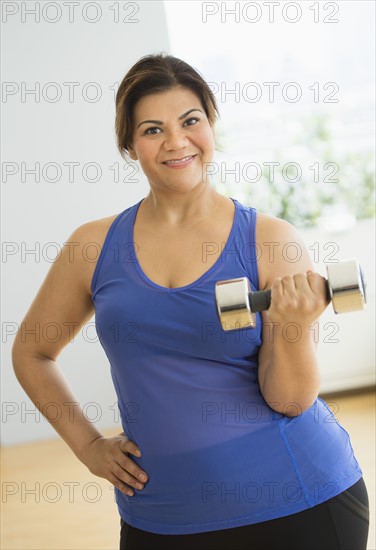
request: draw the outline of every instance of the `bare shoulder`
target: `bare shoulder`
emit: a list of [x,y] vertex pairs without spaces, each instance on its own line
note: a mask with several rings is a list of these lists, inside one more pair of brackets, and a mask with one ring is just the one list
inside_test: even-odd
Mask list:
[[119,214],[115,214],[110,216],[86,222],[76,228],[73,233],[80,237],[87,242],[96,238],[99,244],[103,244],[104,240],[111,225],[118,215]]
[[280,237],[286,239],[290,239],[291,236],[299,238],[300,236],[298,230],[290,223],[282,219],[263,212],[257,212],[257,218],[256,231],[258,236],[261,237],[260,244],[264,239],[268,239],[276,237]]
[[118,213],[110,216],[86,222],[76,228],[71,234],[66,242],[71,244],[71,250],[77,250],[76,258],[78,259],[79,269],[82,276],[85,289],[90,296],[91,294],[91,284],[97,262],[105,240],[109,230],[113,222],[119,214]]
[[262,212],[258,212],[256,226],[256,240],[258,252],[259,283],[261,288],[269,288],[276,278],[301,272],[304,272],[309,269],[313,269],[309,255],[303,239],[299,231],[290,223],[285,220],[276,217]]
[[102,249],[106,236],[112,223],[117,218],[118,214],[86,222],[76,228],[71,234],[66,242],[68,243],[72,243],[80,248],[87,248],[90,246],[94,247],[98,249]]

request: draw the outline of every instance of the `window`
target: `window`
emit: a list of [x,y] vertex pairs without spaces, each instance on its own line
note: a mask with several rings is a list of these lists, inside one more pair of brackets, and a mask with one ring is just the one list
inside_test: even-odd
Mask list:
[[214,183],[220,191],[290,221],[300,227],[323,223],[329,217],[345,225],[355,223],[355,219],[374,216],[374,49],[374,3],[365,1],[313,2],[279,2],[272,10],[271,2],[237,2],[165,1],[171,54],[182,58],[199,70],[214,91],[221,115],[217,128],[219,150],[210,171]]

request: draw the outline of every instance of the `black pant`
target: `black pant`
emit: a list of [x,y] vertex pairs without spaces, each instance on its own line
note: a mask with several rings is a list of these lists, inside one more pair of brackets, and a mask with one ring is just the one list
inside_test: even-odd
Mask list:
[[245,526],[194,534],[172,535],[155,534],[132,527],[121,519],[121,529],[120,550],[366,550],[369,522],[368,493],[362,477],[358,482],[335,497],[304,511],[280,518]]

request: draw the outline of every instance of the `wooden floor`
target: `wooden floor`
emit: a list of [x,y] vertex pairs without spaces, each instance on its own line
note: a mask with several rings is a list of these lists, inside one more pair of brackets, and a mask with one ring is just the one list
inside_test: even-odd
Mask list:
[[[111,484],[105,480],[93,476],[76,458],[63,441],[54,440],[26,445],[3,448],[1,474],[2,479],[1,532],[0,546],[2,550],[117,550],[119,546],[119,519]],[[355,395],[339,396],[323,396],[334,412],[337,419],[350,435],[353,448],[362,469],[369,493],[371,520],[368,550],[376,550],[374,521],[375,507],[375,394],[369,391]],[[119,433],[117,429],[104,434],[109,436]]]

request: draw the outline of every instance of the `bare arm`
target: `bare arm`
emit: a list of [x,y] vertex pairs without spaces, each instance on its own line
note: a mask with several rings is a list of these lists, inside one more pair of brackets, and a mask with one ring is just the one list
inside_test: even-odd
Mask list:
[[[70,245],[64,245],[60,258],[55,260],[23,320],[17,333],[12,348],[12,362],[17,379],[29,397],[81,461],[95,474],[106,478],[126,492],[124,480],[136,486],[134,478],[128,472],[136,473],[139,469],[124,453],[129,452],[135,453],[137,446],[120,435],[114,438],[105,438],[85,416],[56,361],[62,350],[67,345],[94,314],[94,308],[88,283],[91,279],[93,264],[86,261],[82,250],[85,244],[92,241],[103,242],[104,225],[91,222],[76,229],[67,241]],[[60,338],[55,342],[41,338],[39,342],[31,332],[38,324],[42,328],[53,321],[59,328]],[[52,401],[55,405],[53,409],[45,406]],[[59,414],[55,415],[57,405]]]
[[310,407],[318,396],[320,385],[316,351],[317,345],[314,341],[313,323],[318,322],[319,317],[327,306],[325,291],[325,279],[320,275],[313,272],[313,267],[306,248],[299,234],[293,226],[281,220],[259,213],[257,227],[257,241],[262,251],[259,263],[260,289],[272,288],[272,304],[268,311],[263,313],[263,341],[259,355],[259,382],[262,395],[271,408],[288,416],[296,416]]

